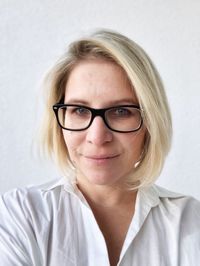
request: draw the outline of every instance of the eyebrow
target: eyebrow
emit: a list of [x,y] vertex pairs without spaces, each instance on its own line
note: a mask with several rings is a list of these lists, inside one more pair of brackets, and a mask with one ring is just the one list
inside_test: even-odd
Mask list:
[[[140,106],[139,105],[139,104],[137,100],[133,100],[129,98],[123,98],[121,99],[108,101],[105,105],[108,106],[122,105],[127,104],[131,104]],[[85,100],[79,99],[72,99],[74,98],[67,100],[67,104],[72,104],[83,105],[90,106],[91,104],[91,103]]]

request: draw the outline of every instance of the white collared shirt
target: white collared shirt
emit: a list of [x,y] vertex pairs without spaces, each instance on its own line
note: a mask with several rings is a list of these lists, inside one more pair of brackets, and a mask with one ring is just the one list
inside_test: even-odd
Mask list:
[[[105,241],[92,212],[84,197],[78,189],[75,183],[70,182],[63,178],[63,179],[40,186],[21,189],[16,189],[6,193],[0,198],[0,266],[109,266],[108,254]],[[122,249],[119,261],[117,266],[200,266],[200,202],[192,198],[173,193],[155,185],[148,188],[143,188],[138,191],[134,215],[128,230]]]

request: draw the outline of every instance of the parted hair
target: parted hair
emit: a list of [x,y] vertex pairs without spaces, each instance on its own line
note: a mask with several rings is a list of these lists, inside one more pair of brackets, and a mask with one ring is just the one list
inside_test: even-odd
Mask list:
[[143,121],[146,128],[146,132],[143,150],[140,160],[129,176],[127,182],[129,188],[134,189],[149,185],[155,182],[161,171],[165,160],[170,148],[172,135],[172,125],[169,107],[162,81],[159,74],[151,60],[144,50],[140,46],[130,39],[119,33],[109,30],[99,30],[88,36],[81,38],[71,43],[65,52],[55,64],[48,72],[44,80],[45,92],[45,107],[44,118],[42,123],[41,142],[43,150],[49,155],[52,156],[58,166],[62,171],[64,175],[69,176],[69,171],[71,167],[68,151],[64,141],[63,133],[57,122],[52,109],[53,104],[60,102],[63,98],[65,94],[66,83],[73,68],[83,60],[92,59],[104,59],[115,63],[123,69],[127,76],[132,88],[135,93],[142,111]]

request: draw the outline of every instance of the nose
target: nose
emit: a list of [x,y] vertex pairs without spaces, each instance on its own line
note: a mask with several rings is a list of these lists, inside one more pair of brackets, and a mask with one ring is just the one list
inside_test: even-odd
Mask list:
[[87,130],[87,134],[86,138],[87,142],[94,144],[98,146],[112,141],[113,137],[113,135],[112,131],[108,129],[103,120],[100,116],[96,116],[93,121],[89,128]]

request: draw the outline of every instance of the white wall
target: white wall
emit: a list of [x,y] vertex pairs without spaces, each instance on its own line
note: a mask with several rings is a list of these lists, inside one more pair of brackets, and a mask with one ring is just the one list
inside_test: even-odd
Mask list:
[[199,139],[200,119],[200,87],[200,1],[196,0],[96,0],[59,0],[55,1],[47,0],[0,0],[0,7],[0,139],[0,191],[3,192],[13,187],[40,183],[59,176],[59,174],[50,162],[46,162],[39,159],[33,149],[33,142],[39,122],[42,108],[41,101],[42,94],[39,84],[44,72],[63,51],[69,42],[86,31],[97,27],[101,27],[114,29],[127,35],[140,44],[147,52],[153,60],[159,70],[164,82],[172,111],[174,127],[173,147],[167,161],[163,172],[158,183],[170,189],[192,195],[200,199],[200,143]]

